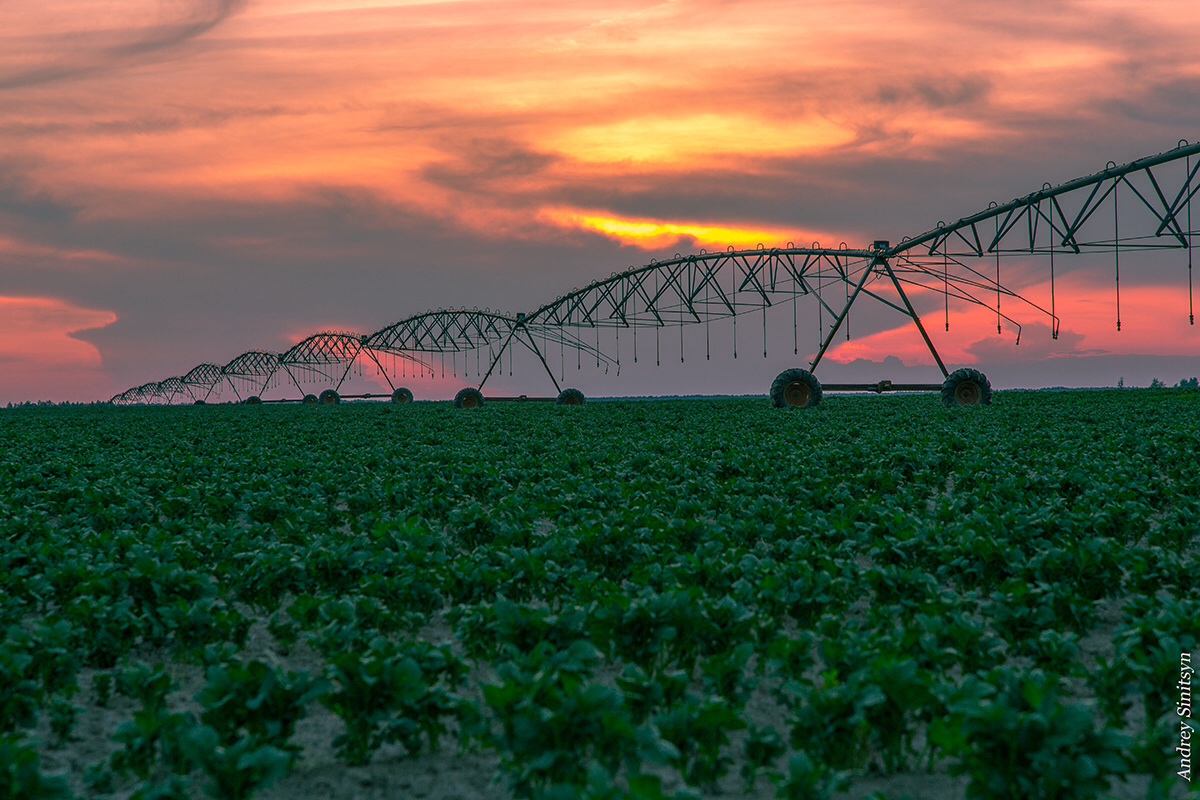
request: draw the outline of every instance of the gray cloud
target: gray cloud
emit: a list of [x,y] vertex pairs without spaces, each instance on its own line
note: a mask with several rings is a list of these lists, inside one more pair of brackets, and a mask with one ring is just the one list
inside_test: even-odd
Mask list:
[[80,210],[78,205],[57,199],[48,193],[32,188],[20,168],[0,162],[0,220],[9,215],[22,218],[28,223],[35,222],[62,223],[71,220]]
[[992,87],[991,78],[981,75],[963,77],[925,78],[916,79],[906,84],[885,84],[877,90],[877,100],[883,104],[894,105],[915,102],[927,107],[937,109],[970,105],[985,101]]
[[192,0],[192,4],[182,20],[159,26],[148,31],[132,42],[113,48],[112,54],[135,56],[169,49],[202,36],[218,26],[244,6],[247,0]]
[[[540,176],[558,161],[556,156],[531,149],[508,139],[490,138],[472,138],[455,148],[451,159],[425,167],[421,172],[424,179],[434,184],[456,191],[469,193],[502,191],[509,195],[519,189],[522,181]],[[503,188],[497,188],[500,183],[506,184]]]
[[312,111],[306,108],[281,104],[255,106],[213,106],[206,108],[179,106],[169,110],[158,108],[144,114],[120,116],[114,115],[107,118],[95,119],[84,117],[41,120],[0,121],[0,134],[12,140],[36,140],[54,136],[72,135],[85,136],[94,135],[152,135],[188,130],[218,127],[227,123],[244,120],[263,120],[287,116],[297,116]]
[[1195,129],[1195,109],[1200,106],[1200,86],[1193,76],[1177,75],[1167,75],[1150,78],[1142,82],[1137,92],[1113,98],[1105,104],[1106,111],[1138,123],[1175,128],[1194,140],[1200,139],[1200,132]]
[[1020,345],[1008,337],[1002,338],[991,336],[977,340],[965,349],[982,364],[1019,364],[1050,359],[1061,359],[1064,355],[1079,356],[1111,355],[1102,351],[1083,350],[1078,347],[1086,339],[1083,334],[1067,329],[1060,330],[1058,340],[1052,338],[1049,325],[1038,322],[1022,325]]
[[95,36],[66,35],[52,50],[58,55],[54,61],[0,75],[0,91],[28,88],[98,74],[148,60],[147,56],[161,56],[210,32],[238,11],[245,4],[245,0],[189,0],[181,14],[176,18],[151,26],[118,34],[115,39],[109,32]]

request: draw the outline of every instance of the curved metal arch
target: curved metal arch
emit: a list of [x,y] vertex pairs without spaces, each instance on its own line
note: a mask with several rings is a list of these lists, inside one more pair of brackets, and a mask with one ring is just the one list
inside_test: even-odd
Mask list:
[[165,379],[159,383],[159,390],[168,404],[172,402],[177,396],[182,395],[189,394],[188,389],[182,381],[181,376],[176,376]]
[[[557,383],[531,330],[535,326],[526,322],[526,314],[511,315],[497,311],[461,308],[430,311],[408,317],[363,338],[364,347],[372,351],[395,354],[433,369],[412,354],[416,353],[439,354],[457,354],[489,348],[489,366],[479,385],[480,390],[491,375],[503,354],[515,341],[536,355],[549,374],[556,387]],[[559,328],[553,332],[556,337],[568,338],[567,334]],[[580,341],[572,346],[588,347]],[[548,336],[543,332],[543,344]]]
[[[908,286],[927,289],[989,309],[1016,328],[1019,343],[1021,325],[1000,311],[1000,297],[1014,297],[1056,320],[1053,314],[995,281],[956,259],[962,270],[952,275],[939,270],[936,284],[926,279],[932,272],[908,254],[897,255],[887,241],[876,241],[868,248],[789,247],[693,254],[633,268],[569,292],[529,315],[534,324],[563,331],[568,328],[617,328],[660,327],[701,323],[766,310],[779,302],[794,301],[805,295],[813,297],[831,322],[809,367],[815,371],[860,295],[869,296],[912,320],[944,375],[949,374],[903,287]],[[980,296],[984,291],[997,297],[994,305]],[[873,285],[881,282],[885,288],[882,292]]]
[[141,402],[152,403],[157,400],[167,401],[168,395],[164,392],[162,382],[150,382],[137,387],[136,394]]
[[137,390],[141,387],[132,387],[112,397],[109,402],[114,405],[131,405],[136,403],[138,397]]
[[249,351],[234,358],[221,369],[222,376],[227,377],[249,378],[270,377],[280,367],[280,358],[278,354],[265,351]]
[[340,364],[354,360],[363,348],[363,336],[354,333],[331,331],[324,331],[306,337],[279,356],[280,362],[287,366],[309,367],[317,365]]
[[[299,390],[304,394],[297,373],[305,380],[336,382],[334,389],[339,390],[354,361],[363,350],[362,335],[345,332],[323,331],[307,337],[279,356],[280,365],[287,373]],[[334,374],[333,367],[343,366],[339,376]]]
[[[335,391],[340,390],[357,358],[364,354],[374,362],[380,373],[394,391],[395,387],[383,366],[373,352],[365,346],[366,336],[342,331],[323,331],[303,339],[279,357],[280,364],[300,391],[304,392],[296,373],[299,372],[304,379],[313,379],[333,382]],[[333,368],[344,366],[339,376]]]
[[222,377],[221,367],[215,364],[205,363],[197,366],[181,377],[181,381],[186,385],[208,389],[220,381]]
[[180,379],[186,390],[194,401],[199,400],[207,401],[224,377],[220,366],[212,363],[203,363],[188,371]]
[[[556,389],[560,388],[542,350],[554,344],[582,351],[619,371],[620,361],[601,350],[598,328],[637,328],[696,323],[766,309],[778,298],[814,294],[840,325],[852,301],[849,287],[854,286],[854,299],[872,281],[882,277],[879,246],[887,243],[877,243],[870,249],[796,247],[701,253],[635,267],[574,290],[527,314],[503,318],[509,329],[480,384],[481,390],[505,351],[514,340],[533,352],[544,365]],[[846,283],[847,305],[839,312],[822,299],[822,288],[829,283]],[[594,346],[571,330],[597,329],[597,340]],[[886,304],[903,311],[899,306],[881,297]]]
[[418,314],[405,318],[363,338],[363,346],[372,350],[402,354],[418,352],[431,353],[463,352],[494,344],[506,338],[518,321],[516,316],[480,309],[439,309]]
[[239,390],[235,379],[243,381],[253,389],[255,394],[261,394],[269,384],[272,378],[282,365],[278,354],[258,350],[244,353],[234,358],[221,369],[222,376],[230,386],[239,400],[243,399]]
[[[1199,189],[1200,159],[1193,165],[1186,160],[1200,152],[1200,144],[1181,143],[1176,148],[1156,155],[1140,158],[1117,167],[1112,161],[1101,171],[1054,186],[1047,185],[1027,195],[946,224],[904,240],[887,251],[888,257],[925,246],[929,255],[945,253],[952,256],[980,258],[988,254],[1003,252],[1045,253],[1056,252],[1110,251],[1119,246],[1130,249],[1186,248],[1194,234],[1181,223],[1181,215]],[[1117,201],[1117,191],[1123,187],[1132,192],[1134,205],[1154,220],[1150,225],[1107,236],[1110,231],[1109,218],[1101,222],[1096,212],[1107,202],[1110,206]],[[1167,176],[1153,168],[1183,160],[1187,166],[1179,176]],[[1090,223],[1089,231],[1101,231],[1106,235],[1100,238],[1086,238],[1084,228]],[[983,223],[995,221],[990,230]],[[1065,202],[1069,196],[1079,205]]]
[[773,297],[818,294],[826,284],[851,282],[880,254],[874,249],[791,247],[692,254],[630,268],[560,296],[527,315],[528,323],[545,327],[663,327],[667,325],[695,323],[754,311],[773,304]]

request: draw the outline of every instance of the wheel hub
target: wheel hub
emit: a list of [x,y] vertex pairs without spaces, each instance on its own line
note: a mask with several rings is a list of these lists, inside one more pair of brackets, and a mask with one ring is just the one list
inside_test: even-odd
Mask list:
[[478,399],[473,395],[468,395],[462,399],[462,407],[468,409],[473,409],[479,407]]
[[957,386],[955,390],[955,399],[958,405],[967,406],[977,405],[981,402],[982,396],[982,392],[979,386],[973,381],[964,381]]
[[799,381],[793,381],[786,387],[784,396],[788,405],[802,408],[808,406],[811,400],[811,389],[806,383]]

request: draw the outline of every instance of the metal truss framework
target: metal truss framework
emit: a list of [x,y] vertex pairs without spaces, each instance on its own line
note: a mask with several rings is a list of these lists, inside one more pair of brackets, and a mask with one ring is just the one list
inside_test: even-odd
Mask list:
[[[630,329],[633,335],[634,357],[636,361],[636,330],[708,323],[768,309],[791,300],[796,320],[795,301],[802,296],[816,298],[818,315],[828,314],[832,324],[823,351],[832,340],[858,293],[864,292],[901,311],[909,313],[866,285],[887,276],[903,297],[903,293],[885,253],[886,242],[878,242],[869,249],[793,247],[693,254],[634,268],[569,293],[532,312],[528,318],[540,328],[564,330],[594,328]],[[844,296],[836,290],[847,286]]]
[[[537,324],[567,328],[651,328],[704,323],[761,310],[807,295],[816,296],[819,314],[828,313],[833,321],[809,367],[815,371],[860,295],[866,295],[912,319],[944,376],[949,375],[904,287],[925,289],[959,301],[988,308],[996,314],[998,333],[1006,320],[1020,333],[1021,325],[1001,310],[1004,297],[1015,299],[1049,317],[1052,334],[1057,339],[1059,323],[1055,307],[1054,256],[1098,251],[1113,254],[1117,327],[1120,331],[1120,258],[1122,251],[1186,249],[1189,286],[1189,320],[1194,325],[1191,200],[1199,190],[1200,145],[1182,142],[1173,150],[1118,166],[1110,162],[1103,171],[1055,186],[1046,183],[1041,190],[936,228],[896,244],[878,240],[868,249],[793,247],[688,255],[633,268],[564,295],[528,315]],[[1000,264],[1002,253],[1049,256],[1052,302],[1048,310],[1022,296],[1002,283]],[[973,262],[990,258],[995,268],[994,278]],[[895,291],[895,300],[881,294],[879,284]],[[836,297],[835,288],[844,288],[844,303]]]
[[280,355],[258,350],[246,352],[236,357],[222,368],[222,376],[240,400],[244,399],[238,385],[251,396],[261,395],[269,385],[281,365]]
[[223,378],[221,367],[215,364],[207,363],[196,366],[182,377],[181,381],[194,401],[199,400],[207,400],[215,388]]
[[[1112,253],[1118,327],[1120,331],[1120,261],[1122,252],[1170,249],[1187,250],[1190,321],[1194,324],[1192,269],[1192,199],[1200,188],[1200,145],[1181,142],[1175,149],[1118,166],[1110,162],[1103,171],[1040,190],[898,242],[877,241],[868,248],[788,247],[692,254],[638,266],[572,291],[526,314],[509,314],[487,309],[444,309],[416,314],[368,335],[328,332],[312,335],[281,355],[251,350],[222,367],[204,363],[181,377],[133,388],[113,398],[114,403],[174,402],[175,398],[208,396],[225,380],[242,400],[237,384],[262,391],[281,368],[299,389],[298,376],[342,384],[356,359],[365,355],[388,377],[378,356],[389,353],[432,371],[428,356],[487,351],[489,367],[479,385],[481,389],[511,346],[518,343],[537,356],[558,389],[544,351],[553,344],[587,354],[606,366],[619,366],[619,354],[608,354],[598,335],[603,328],[632,334],[635,360],[637,330],[703,324],[733,318],[736,344],[736,318],[752,312],[764,313],[772,306],[792,305],[795,353],[799,353],[797,300],[813,298],[822,338],[809,369],[816,370],[860,295],[866,295],[911,319],[944,375],[949,374],[904,287],[943,294],[947,310],[951,299],[987,308],[996,315],[998,333],[1004,320],[1020,332],[1020,324],[1002,311],[1003,299],[1017,300],[1048,318],[1053,336],[1059,335],[1055,305],[1055,258],[1084,253]],[[1050,308],[1031,302],[1002,283],[1001,260],[1006,253],[1045,256],[1050,261]]]
[[114,404],[152,404],[166,401],[159,382],[153,382],[128,389],[112,398],[110,402]]
[[374,362],[394,391],[395,387],[373,352],[364,348],[364,336],[345,332],[322,332],[306,338],[279,356],[279,365],[291,379],[294,385],[304,394],[301,379],[334,383],[334,391],[340,390],[360,354],[364,354]]
[[513,344],[519,344],[535,355],[545,368],[556,388],[560,388],[545,358],[545,347],[550,343],[559,343],[586,353],[608,363],[613,363],[610,358],[560,325],[539,323],[523,313],[514,315],[488,309],[443,309],[409,317],[362,339],[367,350],[394,354],[415,361],[418,354],[454,354],[480,351],[487,347],[489,368],[480,383],[481,388],[498,365],[503,355]]

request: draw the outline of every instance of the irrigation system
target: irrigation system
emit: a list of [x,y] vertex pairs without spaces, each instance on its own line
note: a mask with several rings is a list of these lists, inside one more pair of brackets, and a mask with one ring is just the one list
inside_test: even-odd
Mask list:
[[[648,263],[593,282],[522,314],[466,308],[425,311],[371,333],[323,332],[310,336],[283,353],[249,351],[222,365],[203,363],[182,375],[128,389],[110,400],[113,404],[203,403],[229,389],[240,402],[257,403],[269,387],[294,386],[300,402],[334,404],[345,398],[388,398],[397,403],[411,402],[414,394],[394,378],[434,374],[437,367],[474,357],[479,384],[462,390],[454,402],[465,409],[483,405],[485,384],[517,347],[531,352],[552,380],[560,404],[582,404],[583,393],[561,386],[548,360],[549,350],[619,369],[624,335],[626,352],[638,361],[640,334],[642,358],[660,360],[664,329],[702,326],[707,357],[711,357],[711,325],[731,321],[736,358],[738,320],[755,332],[758,314],[765,349],[767,310],[791,311],[793,354],[800,354],[800,330],[816,319],[820,344],[808,364],[783,371],[772,383],[769,396],[776,407],[812,408],[827,390],[939,391],[946,405],[987,405],[993,391],[984,373],[971,368],[948,371],[912,301],[913,290],[940,295],[948,329],[950,302],[982,307],[995,315],[998,334],[1006,322],[1020,339],[1021,326],[1011,315],[1013,305],[1046,319],[1053,337],[1058,338],[1057,280],[1063,260],[1089,253],[1111,258],[1117,331],[1121,328],[1121,259],[1138,251],[1167,249],[1186,253],[1189,323],[1194,325],[1192,199],[1200,187],[1200,145],[1181,141],[1175,149],[1120,165],[1109,162],[1102,171],[1035,191],[897,242],[878,240],[866,247],[788,247],[696,253]],[[863,296],[909,318],[927,346],[944,380],[935,384],[821,384],[814,373]],[[1048,306],[1024,297],[1002,280],[1003,257],[1018,254],[1045,260],[1051,285]],[[356,363],[372,362],[390,386],[390,394],[339,395]],[[319,395],[305,391],[302,382],[325,384]]]

